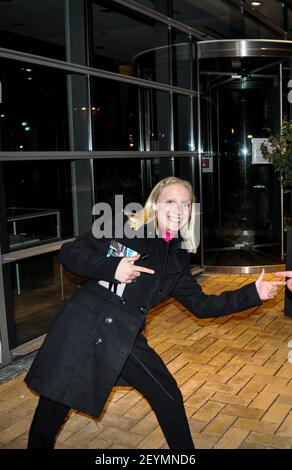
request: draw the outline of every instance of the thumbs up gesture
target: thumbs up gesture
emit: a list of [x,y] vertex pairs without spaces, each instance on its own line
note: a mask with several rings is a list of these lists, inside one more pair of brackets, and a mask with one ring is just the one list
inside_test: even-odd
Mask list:
[[284,285],[287,283],[283,281],[266,281],[264,280],[265,270],[263,269],[260,275],[255,283],[258,294],[262,301],[263,300],[268,300],[274,298],[277,293],[277,286],[280,285]]

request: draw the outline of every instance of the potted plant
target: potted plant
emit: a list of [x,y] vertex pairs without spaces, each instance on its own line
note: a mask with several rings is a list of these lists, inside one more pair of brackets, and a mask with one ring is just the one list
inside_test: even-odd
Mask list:
[[289,217],[284,218],[284,191],[289,197],[291,203],[292,173],[292,122],[286,118],[282,122],[281,133],[278,135],[271,135],[268,139],[268,144],[261,144],[261,149],[264,160],[265,159],[273,165],[280,182],[281,190],[281,243],[282,249],[281,258],[284,259],[284,231],[285,233],[290,225],[291,227],[291,216],[290,214],[292,209],[290,206]]
[[280,134],[275,136],[271,135],[268,139],[268,145],[264,144],[265,143],[261,144],[261,149],[263,156],[263,158],[273,164],[275,171],[278,175],[282,187],[292,187],[292,122],[286,119],[283,122],[281,132]]

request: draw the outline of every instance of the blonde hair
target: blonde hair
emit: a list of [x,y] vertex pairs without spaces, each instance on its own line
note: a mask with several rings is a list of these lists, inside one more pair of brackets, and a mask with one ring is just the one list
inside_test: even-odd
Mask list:
[[195,219],[196,215],[195,210],[195,197],[193,191],[192,185],[187,181],[176,177],[170,176],[159,181],[152,190],[144,206],[144,208],[136,213],[126,212],[132,229],[137,230],[143,225],[148,223],[154,221],[156,231],[157,229],[157,212],[154,208],[157,201],[162,191],[166,186],[174,184],[179,184],[188,189],[191,195],[192,205],[191,214],[188,223],[184,225],[180,231],[183,239],[183,247],[189,252],[196,253],[198,244],[195,235]]

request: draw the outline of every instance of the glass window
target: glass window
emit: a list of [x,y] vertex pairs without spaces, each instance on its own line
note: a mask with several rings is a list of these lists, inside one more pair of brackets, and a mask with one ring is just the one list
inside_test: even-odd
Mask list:
[[147,79],[168,83],[170,82],[170,59],[169,44],[170,40],[168,26],[157,22],[151,19],[111,2],[100,2],[93,2],[92,10],[93,22],[93,65],[98,68],[128,75],[136,76]]
[[49,253],[10,263],[12,295],[14,311],[14,318],[16,334],[16,346],[24,343],[47,332],[53,321],[56,315],[62,307],[64,301],[70,298],[80,283],[84,281],[61,269],[57,253]]
[[72,196],[71,187],[71,170],[69,161],[29,161],[21,162],[7,162],[3,163],[4,171],[4,183],[8,239],[8,246],[6,251],[13,251],[47,243],[73,236]]
[[284,22],[284,2],[277,0],[269,0],[268,2],[264,1],[260,2],[261,4],[255,7],[251,5],[253,0],[249,0],[247,3],[256,11],[275,23],[279,26],[283,28]]
[[138,92],[138,87],[110,80],[92,79],[92,112],[93,132],[94,150],[126,150],[130,151],[139,149],[139,115]]
[[288,29],[289,37],[290,37],[292,30],[292,9],[290,6],[288,9]]
[[170,120],[170,93],[158,91],[154,89],[148,89],[109,80],[93,79],[92,84],[93,97],[92,102],[93,130],[94,150],[108,150],[112,151],[117,150],[169,150],[171,145]]
[[166,1],[156,0],[136,0],[136,2],[148,8],[158,11],[163,14],[168,15],[169,5],[170,2]]
[[[188,96],[182,95],[173,95],[174,115],[174,139],[175,143],[174,150],[186,150],[190,151],[195,149],[193,147],[194,143],[191,142],[191,102],[192,98]],[[193,127],[194,131],[196,129],[196,125],[194,123]],[[196,107],[196,100],[193,105]]]
[[94,168],[96,196],[95,197],[97,203],[104,202],[111,205],[113,211],[115,210],[119,211],[119,207],[115,207],[115,195],[123,195],[123,209],[129,202],[136,202],[142,204],[145,202],[147,195],[143,193],[142,175],[143,167],[142,160],[139,158],[113,159],[106,158],[94,160]]
[[146,151],[151,150],[155,151],[170,150],[171,148],[171,128],[170,105],[170,97],[169,93],[159,91],[152,89],[141,89],[139,102],[140,110],[141,148]]
[[271,29],[267,26],[255,18],[247,14],[245,14],[245,34],[246,38],[251,38],[251,39],[255,38],[260,39],[280,39],[279,35],[280,34],[275,31]]
[[187,35],[176,30],[172,30],[172,84],[179,87],[184,88],[191,88],[190,77],[191,69],[190,71],[191,61],[190,50],[191,44],[191,40]]
[[1,59],[0,79],[2,86],[2,101],[0,105],[0,151],[59,150],[69,150],[68,133],[66,75],[62,72],[28,63],[24,63]]
[[0,30],[1,46],[7,48],[64,60],[65,58],[65,27],[64,0],[26,0],[20,1],[1,1]]
[[199,2],[196,0],[173,0],[172,9],[172,17],[179,22],[189,25],[203,33],[205,33],[211,37],[220,39],[232,37],[233,38],[237,38],[241,37],[241,16],[239,7],[233,5],[229,2],[219,0],[204,0],[204,2]]

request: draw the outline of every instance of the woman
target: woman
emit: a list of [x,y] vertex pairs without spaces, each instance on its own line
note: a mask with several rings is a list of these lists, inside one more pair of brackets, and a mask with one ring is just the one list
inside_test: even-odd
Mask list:
[[[70,409],[75,408],[95,417],[100,414],[114,385],[131,385],[144,395],[154,410],[170,449],[190,449],[194,448],[181,394],[174,379],[156,352],[149,346],[142,332],[145,326],[145,318],[148,311],[168,296],[174,296],[198,318],[218,317],[259,305],[263,300],[274,298],[279,282],[267,282],[263,280],[264,272],[260,275],[257,281],[232,292],[225,292],[220,295],[205,295],[191,274],[188,252],[196,252],[196,242],[194,238],[194,198],[191,185],[186,181],[172,177],[162,180],[154,187],[142,211],[125,216],[125,223],[130,225],[135,237],[124,237],[114,240],[138,253],[133,256],[121,258],[107,255],[113,240],[107,237],[97,238],[90,233],[79,236],[75,241],[64,244],[60,253],[60,262],[69,270],[79,275],[86,276],[88,280],[67,303],[57,317],[42,346],[25,380],[28,386],[41,395],[30,430],[28,448],[53,448],[56,436]],[[98,281],[126,285],[120,296],[101,285]]]

